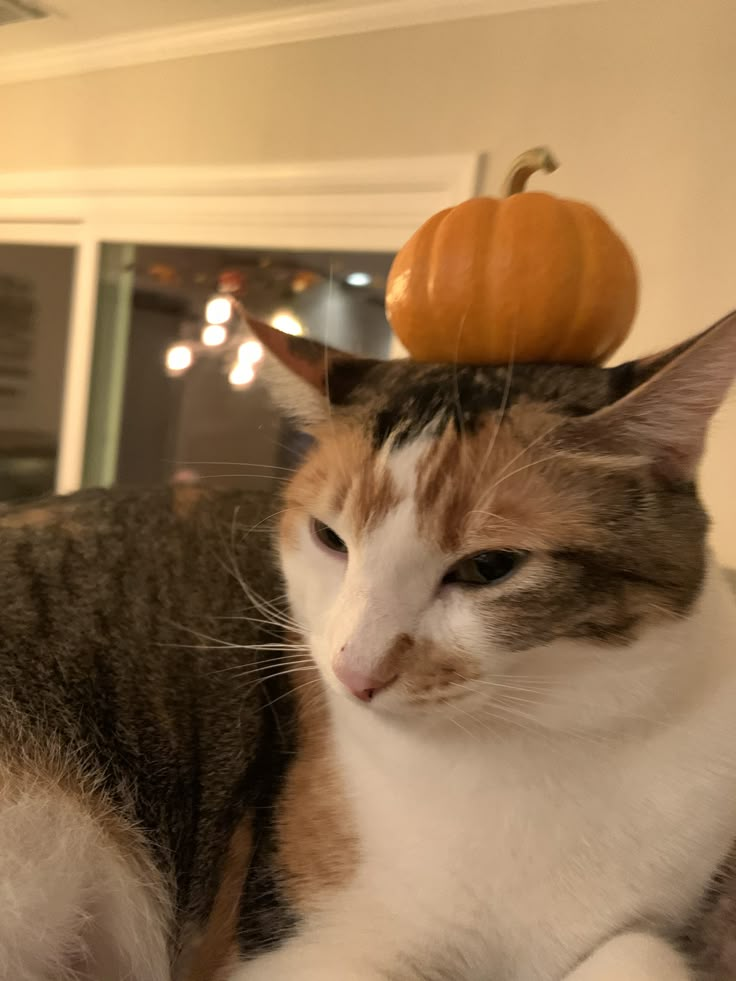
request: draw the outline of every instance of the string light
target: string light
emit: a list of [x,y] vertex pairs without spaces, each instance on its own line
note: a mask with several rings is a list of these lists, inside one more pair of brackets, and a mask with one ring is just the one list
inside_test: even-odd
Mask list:
[[165,358],[166,370],[173,375],[180,374],[187,370],[191,365],[193,360],[193,354],[191,348],[184,344],[177,344],[168,348]]
[[365,287],[371,284],[372,280],[372,276],[365,272],[355,271],[346,276],[346,283],[351,286],[356,287]]
[[255,340],[247,340],[238,347],[238,361],[245,364],[254,365],[262,360],[264,353],[262,344]]
[[230,371],[228,376],[230,384],[236,388],[243,388],[247,386],[254,380],[255,374],[253,365],[239,360],[233,366]]
[[[197,339],[191,339],[191,324],[182,326],[183,340],[169,348],[165,357],[166,371],[173,376],[184,374],[200,357],[215,358],[225,365],[229,382],[233,388],[242,389],[250,385],[256,377],[256,367],[264,357],[264,347],[261,342],[254,338],[248,324],[248,317],[237,299],[221,292],[210,297],[205,307],[205,322]],[[271,318],[272,327],[293,336],[301,336],[305,331],[300,320],[288,309],[280,309]]]
[[215,296],[208,301],[205,311],[205,318],[208,324],[213,325],[222,325],[226,323],[231,319],[233,311],[233,306],[232,301],[229,297],[221,296]]
[[209,323],[202,329],[201,338],[203,344],[208,347],[215,347],[220,346],[226,342],[228,334],[227,330],[222,324],[216,323]]

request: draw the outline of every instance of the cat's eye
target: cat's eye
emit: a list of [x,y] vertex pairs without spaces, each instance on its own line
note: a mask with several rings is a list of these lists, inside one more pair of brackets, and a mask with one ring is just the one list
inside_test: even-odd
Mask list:
[[317,541],[324,547],[330,551],[338,553],[346,554],[348,550],[346,545],[342,538],[327,524],[317,519],[312,519],[312,532]]
[[511,550],[493,550],[475,554],[461,560],[449,569],[443,579],[443,584],[459,584],[473,586],[481,586],[499,583],[509,577],[521,564],[527,556],[527,552]]

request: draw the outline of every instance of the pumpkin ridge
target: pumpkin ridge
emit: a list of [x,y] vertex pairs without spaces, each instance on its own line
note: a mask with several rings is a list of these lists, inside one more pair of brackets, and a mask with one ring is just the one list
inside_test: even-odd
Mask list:
[[436,216],[437,220],[431,228],[425,251],[425,275],[422,285],[423,289],[426,318],[431,318],[432,314],[441,298],[444,285],[442,281],[443,266],[439,252],[439,244],[443,227],[451,215],[452,209],[445,209]]
[[581,216],[579,210],[574,207],[567,207],[577,237],[579,260],[578,290],[574,307],[571,314],[568,332],[565,347],[574,347],[581,331],[584,327],[582,320],[583,301],[585,294],[585,284],[589,281],[590,262],[589,253],[585,246],[585,233],[581,224]]
[[[484,248],[474,250],[471,277],[472,290],[469,290],[468,309],[471,313],[471,329],[474,334],[485,331],[492,337],[497,328],[493,317],[494,301],[493,254],[504,202],[494,201],[495,207],[486,209],[488,222],[483,231],[483,240]],[[475,362],[483,360],[483,353],[476,344],[469,352],[471,361]],[[513,364],[513,349],[508,357]],[[473,296],[479,285],[478,295]]]

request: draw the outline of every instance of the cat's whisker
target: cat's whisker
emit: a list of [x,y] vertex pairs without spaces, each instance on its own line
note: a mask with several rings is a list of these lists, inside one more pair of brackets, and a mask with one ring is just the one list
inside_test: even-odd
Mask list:
[[[484,681],[480,679],[468,679],[472,684],[489,686],[493,690],[498,692],[498,702],[512,702],[519,705],[540,706],[542,702],[552,706],[575,707],[580,706],[580,693],[574,690],[565,690],[564,684],[556,683],[550,686],[530,687]],[[632,722],[640,722],[658,728],[666,729],[672,724],[671,720],[665,717],[631,712],[627,712],[625,718]],[[452,683],[459,687],[465,687],[469,690],[482,695],[482,691],[470,686],[461,686],[457,683]],[[521,693],[540,696],[536,698],[525,698]],[[542,728],[549,728],[541,723]]]
[[[217,670],[222,671],[239,670],[245,667],[252,666],[254,670],[273,665],[279,665],[293,662],[314,663],[312,656],[304,652],[298,651],[287,651],[267,658],[250,657],[248,660],[229,665]],[[273,654],[273,652],[265,652],[269,654]]]
[[[257,678],[252,684],[245,688],[242,694],[244,698],[260,686],[284,676],[314,671],[313,665],[291,667],[283,671],[276,672]],[[299,689],[303,686],[288,686],[286,691],[281,695],[274,699],[266,703],[271,707],[283,698],[289,696]],[[238,680],[238,676],[234,675],[232,680]],[[306,684],[315,683],[311,681]]]
[[[326,685],[323,681],[319,691],[314,693],[309,699],[302,702],[302,707],[306,713],[307,712],[320,702],[324,702],[327,691]],[[322,681],[322,677],[316,664],[315,665],[315,669],[320,680]]]
[[510,674],[500,674],[496,675],[484,673],[482,678],[465,676],[457,672],[464,682],[471,682],[478,685],[487,685],[492,687],[509,688],[516,690],[551,691],[563,687],[566,683],[557,678],[553,678],[549,676],[517,676]]
[[333,294],[335,289],[334,274],[334,263],[331,257],[329,264],[327,283],[326,317],[325,324],[325,344],[322,351],[324,387],[328,421],[334,437],[336,434],[336,429],[332,404],[330,385],[330,375],[329,340],[334,314]]
[[[490,672],[483,670],[483,678],[493,680],[499,679],[503,681],[510,681],[519,680],[525,682],[533,682],[537,681],[555,683],[556,679],[548,673],[538,675],[523,673],[512,673],[512,671],[498,672],[499,673]],[[463,680],[476,680],[478,679],[465,676]]]
[[[167,618],[164,622],[176,628],[201,640],[225,649],[237,647],[234,643],[199,631],[194,628]],[[181,646],[174,644],[161,644],[158,646]]]
[[[266,643],[271,643],[281,646],[281,642],[285,635],[285,630],[278,625],[270,625],[265,621],[252,621],[250,618],[236,617],[232,619],[245,624],[252,623],[261,624],[258,628],[258,632],[263,634],[267,638]],[[291,646],[288,642],[285,646]]]
[[[269,521],[295,509],[293,508],[287,507],[268,515],[249,527],[247,531],[242,535],[239,544],[242,548],[243,543],[251,533]],[[233,528],[238,527],[236,524]]]
[[275,527],[270,527],[265,524],[263,526],[255,528],[243,525],[236,526],[236,531],[247,535],[262,536],[267,536],[272,539],[273,539],[275,531]]
[[273,651],[277,651],[282,652],[286,655],[299,652],[300,653],[306,652],[310,649],[303,647],[288,648],[275,645],[271,646],[255,644],[251,645],[232,644],[228,643],[202,644],[188,644],[167,643],[155,645],[166,649],[181,650],[192,650],[205,651],[209,650],[220,651],[253,651],[269,653]]
[[[472,723],[480,732],[473,733],[465,727],[461,726],[468,734],[473,736],[476,740],[480,740],[480,733],[488,733],[493,731],[484,719],[473,712],[464,709],[456,703],[452,703],[448,708],[455,712],[459,712],[466,717],[471,720]],[[448,715],[449,720],[453,719],[453,715]],[[454,719],[455,723],[459,725],[457,719]]]
[[[197,638],[201,641],[205,641],[213,647],[225,649],[244,649],[246,646],[199,631],[192,627],[172,620],[168,619],[164,622]],[[295,644],[288,642],[281,643],[277,642],[266,642],[259,644],[251,645],[252,649],[263,650],[309,649],[307,645]],[[171,643],[158,645],[166,647],[176,647],[189,646],[194,647],[203,645],[183,645]]]
[[[495,690],[503,691],[522,692],[536,694],[547,694],[553,690],[552,686],[548,687],[532,687],[515,685],[511,683],[507,684],[503,682],[487,681],[479,679],[463,679],[473,685],[481,685],[489,687]],[[478,688],[465,685],[468,689],[480,693]]]
[[[282,594],[272,597],[267,600],[250,587],[249,587],[259,600],[266,602],[282,615],[288,613],[289,607],[289,603],[286,594]],[[252,600],[249,605],[243,608],[248,609],[252,609],[254,604],[253,604]]]
[[241,461],[214,461],[210,460],[198,461],[183,461],[179,460],[175,465],[180,467],[184,466],[214,466],[237,467],[247,467],[261,469],[275,470],[284,471],[291,474],[296,473],[298,468],[293,468],[269,464],[252,463]]
[[514,526],[517,523],[502,515],[492,511],[486,510],[473,509],[467,513],[473,515],[478,515],[495,519]]
[[467,459],[467,448],[465,438],[466,429],[460,394],[458,374],[459,353],[463,330],[464,330],[470,305],[469,299],[458,325],[456,340],[455,353],[453,361],[453,374],[454,396],[456,407],[456,417],[458,421],[458,430],[460,438],[459,448],[461,454],[465,453]]
[[[510,459],[498,473],[496,481],[486,492],[486,498],[491,499],[497,487],[508,477],[513,476],[527,467],[520,468],[509,474],[508,472],[520,459],[536,446],[543,442],[562,425],[564,420],[560,420],[546,429],[536,437],[528,441],[521,450]],[[556,451],[555,453],[538,461],[533,461],[528,466],[536,465],[556,458],[560,455],[564,455],[563,451]]]
[[456,719],[450,715],[447,716],[449,722],[454,725],[471,738],[478,738],[468,728],[464,726]]
[[559,420],[532,439],[525,443],[524,447],[513,457],[509,460],[501,470],[498,476],[501,476],[529,451],[543,442],[563,425],[565,420]]
[[266,600],[257,593],[238,574],[236,578],[244,593],[251,602],[254,609],[277,623],[285,630],[290,631],[302,632],[301,626],[283,610]]
[[293,671],[301,671],[307,669],[314,670],[314,662],[310,659],[295,661],[286,661],[265,666],[272,668],[282,668],[285,670],[269,674],[263,674],[263,665],[246,671],[240,672],[235,668],[229,669],[224,669],[224,671],[232,671],[231,677],[235,680],[240,680],[247,677],[251,677],[255,674],[261,675],[256,681],[266,681],[272,678],[284,675],[289,674]]
[[517,332],[514,328],[505,384],[498,417],[492,438],[489,443],[476,475],[476,484],[482,479],[487,466],[492,459],[493,452],[507,410],[510,394],[514,369]]
[[[327,317],[325,325],[325,345],[323,349],[323,359],[324,385],[326,401],[327,418],[333,437],[337,437],[338,433],[334,415],[330,384],[330,370],[329,339],[334,318],[334,305],[331,301],[335,289],[334,270],[334,263],[330,259],[327,287]],[[348,487],[352,486],[354,476],[350,472],[347,459],[343,454],[339,454],[336,459],[337,466],[340,475]]]
[[300,685],[290,687],[289,690],[280,695],[274,699],[267,702],[267,706],[271,708],[284,698],[293,695],[297,692],[314,685],[322,686],[323,682],[321,676],[312,679]]
[[[505,697],[501,696],[494,704],[494,708],[502,711],[511,719],[515,717],[524,721],[528,731],[547,737],[548,743],[553,738],[559,742],[559,737],[568,737],[578,741],[604,747],[609,746],[616,741],[615,733],[607,734],[589,729],[576,729],[569,726],[562,727],[545,725],[540,719],[518,707],[517,703],[507,705]],[[564,744],[560,742],[559,747],[562,752]]]
[[[545,725],[543,721],[523,708],[522,706],[539,706],[538,701],[500,692],[493,702],[475,709],[481,718],[488,718],[498,721],[507,721],[520,726],[527,732],[550,738],[562,736],[567,736],[574,739],[605,746],[609,745],[614,738],[589,729],[580,730],[569,727],[562,728]],[[452,682],[454,687],[464,688],[477,694],[477,690]]]
[[263,631],[274,638],[275,642],[280,640],[285,634],[285,629],[282,624],[269,618],[253,617],[240,614],[241,615],[223,615],[212,618],[219,621],[247,623],[261,625]]
[[[299,625],[276,606],[258,595],[247,583],[241,573],[235,558],[234,544],[231,540],[231,550],[226,549],[226,553],[230,561],[230,565],[224,565],[237,581],[243,592],[250,601],[262,614],[279,622],[287,629],[294,629],[299,630]],[[234,508],[233,523],[237,520],[239,508]]]
[[275,474],[261,473],[249,473],[239,472],[237,473],[218,472],[210,474],[199,474],[199,481],[208,480],[238,478],[249,477],[247,478],[268,479],[275,480],[284,483],[288,482],[291,478]]
[[242,614],[231,614],[229,615],[219,615],[213,618],[214,619],[224,621],[241,621],[260,624],[264,624],[272,627],[277,625],[276,622],[268,618],[254,617],[246,616]]
[[488,493],[491,494],[502,484],[513,477],[525,471],[552,461],[559,458],[561,452],[557,452],[531,462],[515,469],[508,473],[502,473],[490,488]]
[[655,611],[673,619],[683,621],[687,620],[689,617],[689,613],[679,612],[650,601],[648,604],[649,608]]
[[234,559],[229,570],[254,609],[267,618],[278,623],[286,629],[299,629],[299,625],[289,616],[287,612],[258,594],[244,579]]
[[217,669],[211,672],[213,674],[231,673],[233,677],[239,679],[261,673],[265,670],[280,668],[286,668],[308,666],[313,666],[314,663],[311,658],[290,660],[281,658],[273,661],[265,661],[247,670],[241,670],[242,665],[230,665],[223,668]]

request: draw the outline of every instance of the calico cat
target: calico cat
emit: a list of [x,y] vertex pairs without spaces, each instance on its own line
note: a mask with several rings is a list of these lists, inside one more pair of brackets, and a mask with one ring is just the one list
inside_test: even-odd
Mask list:
[[[354,359],[253,323],[271,353],[274,397],[314,440],[280,500],[192,490],[87,492],[0,514],[0,978],[25,980],[165,981],[693,981],[699,911],[736,835],[736,606],[707,548],[707,521],[694,484],[708,423],[736,375],[736,313],[663,355],[619,366],[450,366]],[[263,532],[278,521],[277,558]]]

